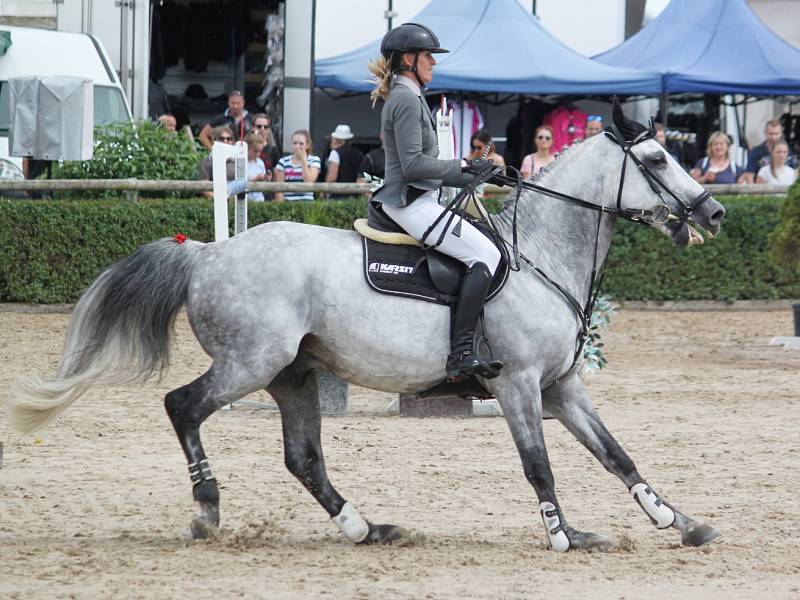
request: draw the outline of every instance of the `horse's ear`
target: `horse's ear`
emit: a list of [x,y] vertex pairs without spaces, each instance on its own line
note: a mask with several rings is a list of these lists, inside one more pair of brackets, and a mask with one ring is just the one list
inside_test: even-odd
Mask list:
[[622,129],[623,125],[627,120],[627,118],[624,113],[620,102],[616,94],[613,98],[612,109],[612,119],[615,125],[620,129]]
[[631,142],[641,133],[648,129],[641,124],[628,118],[624,113],[622,106],[617,96],[613,96],[612,119],[617,129],[622,135],[626,141]]

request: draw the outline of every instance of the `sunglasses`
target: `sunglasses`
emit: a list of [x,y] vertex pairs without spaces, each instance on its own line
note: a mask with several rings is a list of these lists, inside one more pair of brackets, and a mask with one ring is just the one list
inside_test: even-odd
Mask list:
[[600,122],[603,120],[601,115],[589,115],[587,118],[587,122],[591,122],[596,121]]
[[553,138],[550,136],[540,135],[535,139],[542,140],[550,140]]
[[483,150],[485,147],[486,146],[478,145],[473,145],[470,147],[474,150]]
[[271,126],[269,125],[255,125],[254,128],[257,129],[263,129],[267,130],[271,129]]
[[219,136],[218,141],[225,142],[232,142],[233,140],[233,138],[232,137],[224,136],[225,137],[220,137]]

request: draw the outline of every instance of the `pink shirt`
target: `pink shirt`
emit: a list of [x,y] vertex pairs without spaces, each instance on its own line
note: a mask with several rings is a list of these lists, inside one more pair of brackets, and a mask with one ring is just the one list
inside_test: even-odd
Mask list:
[[522,163],[520,171],[523,172],[529,172],[533,175],[537,174],[543,166],[553,161],[552,155],[545,163],[534,153],[525,156]]

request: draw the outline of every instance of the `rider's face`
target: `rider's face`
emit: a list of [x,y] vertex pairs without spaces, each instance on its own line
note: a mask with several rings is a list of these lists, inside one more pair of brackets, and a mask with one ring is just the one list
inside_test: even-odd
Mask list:
[[[421,81],[426,85],[432,81],[433,71],[433,67],[436,63],[436,60],[430,51],[420,51],[418,56],[417,65],[417,74]],[[414,62],[414,53],[406,53],[404,56],[404,63],[408,66],[413,66]]]

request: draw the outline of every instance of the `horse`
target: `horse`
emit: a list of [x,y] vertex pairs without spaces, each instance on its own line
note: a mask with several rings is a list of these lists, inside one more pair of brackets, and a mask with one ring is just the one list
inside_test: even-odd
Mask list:
[[[189,526],[194,539],[216,536],[220,524],[219,489],[201,441],[200,426],[213,412],[256,390],[267,389],[280,408],[286,467],[318,501],[341,532],[355,544],[393,543],[412,534],[401,526],[369,522],[339,493],[328,478],[320,440],[321,412],[308,375],[313,369],[326,370],[353,384],[388,392],[414,393],[442,382],[449,345],[449,310],[446,306],[375,293],[364,282],[360,236],[356,232],[288,222],[270,222],[216,244],[168,237],[146,244],[106,269],[83,293],[72,314],[60,366],[52,379],[20,378],[10,391],[10,422],[26,433],[45,426],[92,386],[144,381],[168,368],[175,318],[184,306],[194,335],[213,363],[198,379],[166,394],[163,403],[187,460],[193,496],[200,510]],[[503,291],[485,305],[485,321],[496,355],[506,363],[500,377],[482,382],[498,400],[522,461],[524,475],[534,489],[550,550],[610,549],[611,539],[570,526],[559,506],[541,422],[545,411],[558,420],[622,483],[657,529],[678,529],[683,545],[698,546],[715,540],[721,533],[709,525],[685,515],[650,486],[602,422],[579,376],[576,347],[586,316],[576,309],[577,299],[591,298],[597,271],[607,255],[616,218],[627,218],[652,227],[683,247],[719,233],[725,211],[653,138],[652,129],[627,118],[615,103],[613,127],[568,149],[529,185],[512,191],[494,220],[498,235],[511,240],[525,261],[508,279]]]

